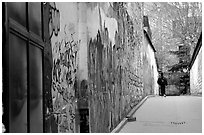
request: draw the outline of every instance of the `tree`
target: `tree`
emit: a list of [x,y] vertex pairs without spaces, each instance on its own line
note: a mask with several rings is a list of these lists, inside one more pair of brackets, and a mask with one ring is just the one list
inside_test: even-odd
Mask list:
[[[187,68],[190,61],[191,55],[193,51],[199,37],[200,33],[202,29],[202,12],[201,3],[197,2],[160,2],[156,3],[148,3],[145,10],[146,14],[150,17],[150,24],[152,31],[152,35],[153,43],[156,47],[159,64],[160,68],[165,72],[183,72]],[[190,76],[187,72],[185,74],[181,74],[177,84],[183,84],[182,79],[187,84],[189,84],[185,81],[190,79],[183,79]]]

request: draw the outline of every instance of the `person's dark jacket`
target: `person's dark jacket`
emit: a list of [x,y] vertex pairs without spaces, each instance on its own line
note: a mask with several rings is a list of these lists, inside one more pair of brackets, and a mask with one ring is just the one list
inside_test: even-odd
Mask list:
[[161,89],[161,90],[165,90],[165,86],[167,85],[167,79],[163,77],[162,77],[158,79],[157,83],[160,85]]

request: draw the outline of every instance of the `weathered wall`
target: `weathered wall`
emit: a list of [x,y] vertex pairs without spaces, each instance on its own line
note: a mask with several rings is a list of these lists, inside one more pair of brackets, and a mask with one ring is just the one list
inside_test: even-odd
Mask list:
[[[77,3],[55,3],[50,3],[53,7],[58,9],[60,14],[60,19],[52,12],[52,17],[50,21],[50,35],[52,50],[53,63],[52,78],[52,92],[53,110],[55,118],[57,125],[58,132],[75,132],[75,119],[76,97],[75,99],[76,86],[75,86],[77,79],[78,63],[78,52],[80,44],[80,40],[78,38],[78,14]],[[53,30],[53,35],[52,33]]]
[[197,56],[190,71],[190,93],[193,94],[202,94],[202,47],[201,47]]
[[143,54],[143,75],[144,91],[144,95],[153,95],[153,94],[157,95],[159,94],[157,81],[158,77],[157,65],[156,64],[155,53],[152,47],[151,47],[149,42],[146,36],[147,35],[144,35],[144,39],[143,52],[142,50]]
[[[53,14],[50,21],[50,36],[52,51],[53,68],[52,73],[52,94],[53,112],[57,126],[58,132],[110,132],[144,96],[143,87],[143,67],[142,50],[144,34],[143,33],[143,7],[142,3],[95,3],[55,3],[49,3],[59,10],[60,14],[60,19]],[[152,70],[152,76],[156,76],[154,66]],[[150,57],[154,54],[150,53]],[[155,63],[149,63],[153,65]],[[151,87],[157,87],[155,85]]]
[[141,50],[143,34],[142,23],[143,18],[142,11],[142,7],[141,3],[130,3],[126,4],[122,3],[98,3],[94,5],[88,5],[87,14],[90,21],[90,27],[88,27],[89,43],[89,50],[88,48],[89,55],[88,62],[89,66],[88,70],[89,76],[89,84],[90,98],[89,102],[90,116],[90,132],[110,132],[125,116],[129,112],[132,107],[138,103],[141,99],[143,95],[142,80],[142,75],[141,71],[142,65]]

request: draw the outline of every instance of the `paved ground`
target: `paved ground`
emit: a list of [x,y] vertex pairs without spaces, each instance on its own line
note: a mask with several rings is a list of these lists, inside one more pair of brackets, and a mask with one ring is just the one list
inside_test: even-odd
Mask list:
[[140,108],[135,112],[133,116],[135,116],[137,120],[132,122],[127,122],[124,126],[120,131],[120,133],[201,133],[202,131],[202,97],[192,96],[168,96],[166,97],[154,97],[148,98]]

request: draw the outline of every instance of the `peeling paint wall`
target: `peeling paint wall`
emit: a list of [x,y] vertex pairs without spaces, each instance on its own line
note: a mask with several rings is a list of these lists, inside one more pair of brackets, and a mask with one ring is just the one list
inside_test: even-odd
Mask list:
[[[89,48],[88,47],[89,56],[88,60],[89,86],[90,98],[89,102],[90,120],[90,132],[109,132],[114,129],[119,122],[125,117],[132,107],[138,103],[142,98],[143,94],[142,73],[142,65],[141,50],[143,34],[142,23],[143,18],[142,11],[142,5],[138,3],[126,5],[125,3],[99,3],[94,5],[89,5],[89,8],[87,10],[87,17],[90,22],[88,26]],[[131,9],[127,10],[127,7]]]
[[193,94],[202,94],[202,63],[201,65],[202,61],[202,47],[201,47],[195,61],[194,62],[192,67],[190,71],[190,93]]

